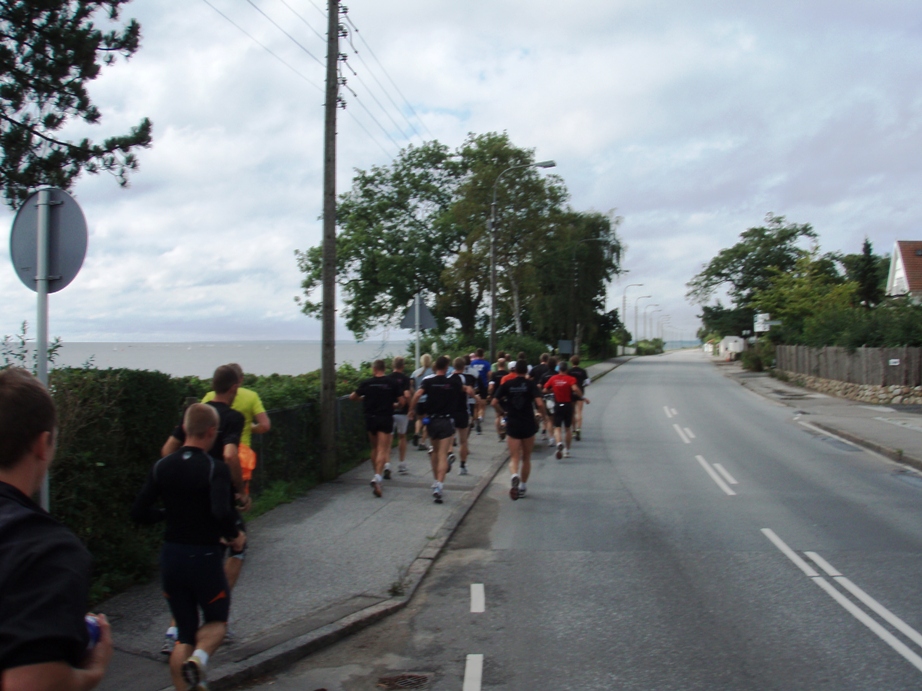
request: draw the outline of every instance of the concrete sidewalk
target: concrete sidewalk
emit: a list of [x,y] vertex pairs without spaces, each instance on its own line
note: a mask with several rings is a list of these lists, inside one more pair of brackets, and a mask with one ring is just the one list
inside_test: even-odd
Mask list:
[[724,374],[755,393],[795,409],[800,414],[800,421],[911,466],[922,470],[922,415],[907,408],[876,406],[830,396],[772,378],[766,373],[756,373],[743,370],[739,362],[714,362]]
[[[459,523],[505,462],[508,450],[494,432],[492,409],[487,411],[481,435],[471,434],[468,476],[458,475],[458,462],[446,479],[444,505],[434,504],[430,491],[432,480],[428,454],[411,448],[406,452],[410,475],[396,474],[397,451],[392,451],[393,480],[385,481],[383,499],[373,497],[369,484],[372,474],[370,461],[251,522],[248,526],[249,548],[246,562],[233,596],[230,625],[235,642],[222,646],[209,665],[209,684],[213,690],[225,689],[281,668],[404,607]],[[159,652],[170,617],[157,581],[112,598],[98,608],[111,620],[117,653],[100,688],[104,691],[158,691],[171,688],[168,668]],[[626,356],[588,367],[591,378],[598,378],[631,358]]]

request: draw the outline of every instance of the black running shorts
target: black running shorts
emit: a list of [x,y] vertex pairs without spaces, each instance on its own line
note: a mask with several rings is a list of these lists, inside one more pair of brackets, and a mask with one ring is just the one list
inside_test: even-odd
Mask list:
[[507,436],[517,440],[526,439],[535,436],[538,431],[538,426],[533,417],[527,420],[515,420],[507,418],[506,431]]
[[393,434],[394,428],[394,419],[393,415],[378,415],[374,416],[366,416],[365,420],[367,432],[374,434],[375,433]]
[[564,427],[568,428],[572,426],[573,410],[573,404],[568,402],[569,403],[557,403],[555,406],[553,415],[554,423],[553,421],[554,427]]
[[466,429],[470,427],[470,416],[467,410],[463,412],[455,413],[452,417],[454,424],[455,429]]
[[180,643],[194,646],[199,625],[199,610],[201,608],[205,622],[227,622],[230,605],[230,593],[223,566],[224,549],[222,545],[200,546],[165,543],[161,552],[161,577],[162,587],[178,630],[178,639]]
[[448,438],[454,435],[455,431],[455,427],[452,419],[448,417],[431,419],[427,427],[429,436],[431,440],[439,440]]

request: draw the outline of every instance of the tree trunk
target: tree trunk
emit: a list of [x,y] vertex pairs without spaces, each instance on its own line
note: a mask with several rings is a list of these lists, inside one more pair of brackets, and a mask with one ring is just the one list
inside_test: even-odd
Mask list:
[[516,334],[520,336],[523,335],[523,331],[521,318],[520,301],[518,282],[510,276],[510,281],[513,298],[513,305],[514,315]]

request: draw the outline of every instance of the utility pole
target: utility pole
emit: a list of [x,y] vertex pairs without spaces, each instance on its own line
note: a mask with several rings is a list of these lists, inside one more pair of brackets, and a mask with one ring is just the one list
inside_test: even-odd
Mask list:
[[337,474],[336,437],[335,342],[336,219],[336,128],[338,101],[339,23],[339,0],[328,0],[328,43],[327,47],[324,158],[323,227],[322,258],[322,354],[320,412],[320,449],[321,475],[324,480],[333,480]]

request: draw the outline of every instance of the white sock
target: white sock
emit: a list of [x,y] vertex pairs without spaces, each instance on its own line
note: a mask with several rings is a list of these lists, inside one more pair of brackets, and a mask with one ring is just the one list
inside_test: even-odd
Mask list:
[[174,640],[174,641],[178,639],[178,628],[175,626],[170,626],[167,630],[165,635],[170,638]]
[[379,484],[382,480],[381,476],[379,474],[375,474],[373,480],[375,482],[379,482]]
[[520,481],[519,488],[521,490],[527,489],[526,488],[526,483]]
[[200,662],[203,667],[207,665],[209,657],[208,653],[201,649],[197,649],[193,652],[193,656],[199,659]]
[[386,462],[384,468],[386,469],[384,470],[390,469],[390,462]]

